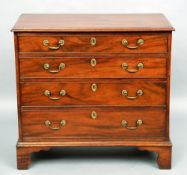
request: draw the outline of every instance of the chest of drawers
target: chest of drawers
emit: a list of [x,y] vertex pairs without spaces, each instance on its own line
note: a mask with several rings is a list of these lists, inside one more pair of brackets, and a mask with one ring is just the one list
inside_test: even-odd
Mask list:
[[160,168],[166,169],[171,167],[171,149],[172,147],[169,136],[169,105],[170,83],[171,37],[173,28],[162,14],[100,15],[31,15],[25,14],[21,16],[12,30],[14,34],[16,65],[19,137],[17,145],[17,165],[19,169],[27,169],[31,161],[31,153],[43,150],[47,150],[53,147],[104,146],[131,146],[136,147],[140,150],[144,150],[156,152],[158,156],[157,162]]

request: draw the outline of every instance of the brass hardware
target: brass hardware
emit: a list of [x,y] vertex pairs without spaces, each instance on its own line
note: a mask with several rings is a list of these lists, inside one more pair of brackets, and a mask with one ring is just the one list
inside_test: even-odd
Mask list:
[[60,92],[60,96],[62,96],[62,97],[66,95],[66,91],[65,90],[61,90]]
[[136,45],[132,46],[128,45],[129,44],[127,39],[123,39],[122,41],[122,45],[123,45],[130,49],[135,49],[139,47],[139,46],[144,44],[144,40],[142,39],[138,39]]
[[91,66],[94,67],[96,66],[97,62],[95,58],[92,58],[90,62]]
[[97,84],[93,83],[91,86],[91,90],[94,92],[98,91],[97,90]]
[[122,120],[121,125],[129,130],[135,130],[136,129],[143,124],[143,121],[139,119],[139,120],[136,121],[136,126],[130,126],[132,127],[128,126],[128,122],[126,120]]
[[45,90],[44,93],[45,96],[49,97],[49,99],[54,100],[59,100],[60,98],[66,95],[66,91],[65,90],[61,90],[59,93],[59,94],[61,97],[51,97],[51,92],[49,90]]
[[122,95],[126,97],[127,98],[132,100],[138,98],[136,97],[141,96],[145,93],[142,92],[144,91],[140,89],[141,90],[137,90],[136,94],[137,95],[133,97],[129,96],[128,95],[128,91],[126,90],[122,90]]
[[96,41],[97,42],[95,37],[93,37],[90,39],[90,43],[92,46],[96,45]]
[[97,114],[96,111],[92,111],[91,113],[91,117],[92,119],[96,119],[97,118]]
[[62,127],[66,125],[66,120],[61,120],[59,124],[59,127],[53,127],[53,124],[50,120],[46,120],[45,123],[46,126],[53,130],[58,130]]
[[57,73],[64,69],[65,68],[65,64],[64,63],[60,63],[57,70],[49,70],[50,66],[51,65],[47,63],[46,62],[43,66],[44,69],[51,73]]
[[144,64],[142,63],[138,63],[136,67],[138,69],[128,69],[128,64],[127,63],[123,63],[122,66],[123,69],[130,73],[134,73],[139,71],[139,70],[144,68]]
[[50,46],[50,44],[48,40],[44,40],[43,43],[44,46],[48,46],[49,49],[53,50],[57,50],[62,46],[64,45],[64,40],[59,40],[58,45],[59,46]]

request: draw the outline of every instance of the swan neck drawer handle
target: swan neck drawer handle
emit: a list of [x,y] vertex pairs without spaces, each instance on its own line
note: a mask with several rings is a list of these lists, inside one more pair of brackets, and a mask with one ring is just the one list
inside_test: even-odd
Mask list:
[[144,64],[142,63],[138,63],[136,67],[136,69],[131,69],[127,68],[129,67],[127,63],[123,63],[122,66],[122,68],[126,71],[130,73],[135,73],[139,71],[139,70],[144,68]]
[[144,94],[143,90],[139,89],[141,90],[137,90],[136,95],[137,96],[128,96],[128,91],[126,90],[122,90],[122,95],[126,97],[128,99],[133,100],[140,96],[142,96]]
[[54,70],[50,70],[50,66],[51,68],[50,64],[46,63],[43,65],[43,68],[49,72],[50,73],[57,73],[64,69],[65,68],[65,64],[64,63],[60,63],[58,67],[58,69]]
[[122,120],[121,124],[123,128],[124,127],[127,128],[129,130],[134,130],[141,126],[143,123],[143,121],[139,119],[139,120],[136,121],[136,126],[128,126],[128,122],[126,120]]
[[136,45],[129,45],[129,43],[127,39],[123,39],[122,41],[122,45],[123,45],[129,49],[136,49],[140,46],[144,44],[144,40],[142,39],[138,39],[136,43]]
[[44,95],[48,97],[49,99],[54,100],[59,100],[60,98],[66,95],[66,91],[65,90],[61,90],[59,93],[59,94],[61,97],[54,97],[50,96],[53,94],[48,90],[45,90],[44,93]]
[[66,120],[61,120],[58,127],[54,127],[53,123],[49,120],[46,120],[45,122],[45,126],[46,126],[52,130],[60,130],[62,127],[66,125]]
[[44,40],[43,43],[44,46],[48,46],[49,49],[53,50],[57,50],[62,46],[63,46],[65,42],[63,41],[65,40],[59,40],[59,41],[57,46],[50,46],[50,42],[48,40]]

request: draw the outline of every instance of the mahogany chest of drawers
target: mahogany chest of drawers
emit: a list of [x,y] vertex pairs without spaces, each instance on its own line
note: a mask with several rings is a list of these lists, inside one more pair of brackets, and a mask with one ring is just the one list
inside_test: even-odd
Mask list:
[[169,136],[169,105],[170,83],[171,37],[173,28],[167,20],[162,14],[140,14],[108,15],[30,15],[25,14],[21,16],[12,30],[14,34],[16,65],[19,137],[17,145],[17,165],[19,169],[27,169],[31,159],[30,157],[31,153],[43,150],[47,150],[53,147],[82,146],[135,146],[140,150],[144,150],[156,152],[158,156],[157,162],[160,168],[166,169],[171,167],[171,149],[172,147]]

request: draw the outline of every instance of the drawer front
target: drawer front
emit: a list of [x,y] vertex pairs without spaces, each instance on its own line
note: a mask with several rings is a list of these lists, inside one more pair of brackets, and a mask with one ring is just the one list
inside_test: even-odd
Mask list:
[[162,57],[146,57],[140,58],[136,56],[134,57],[131,56],[127,57],[122,57],[110,57],[106,58],[98,57],[81,57],[47,58],[24,58],[20,59],[20,66],[21,78],[59,78],[61,77],[66,78],[70,77],[77,78],[119,78],[117,77],[125,78],[129,78],[133,77],[138,78],[138,77],[143,78],[149,78],[147,77],[156,78],[161,78],[166,77],[166,58]]
[[106,81],[100,80],[95,80],[91,81],[91,80],[84,82],[69,82],[65,83],[65,82],[60,83],[56,82],[31,83],[22,83],[21,88],[22,106],[49,106],[72,105],[123,105],[127,106],[136,105],[164,105],[166,100],[165,98],[166,90],[166,83],[161,81],[135,80],[121,80],[115,81],[110,80]]
[[[43,138],[105,138],[109,137],[120,138],[136,137],[140,138],[143,137],[147,138],[152,137],[165,137],[165,125],[166,121],[165,116],[165,111],[161,109],[148,109],[150,108],[142,109],[136,109],[108,110],[89,108],[91,109],[75,109],[59,111],[24,111],[22,114],[22,123],[23,135],[24,137]],[[93,118],[93,113],[94,112],[96,117]]]
[[70,34],[54,35],[56,34],[46,35],[41,33],[34,35],[19,35],[19,52],[52,52],[56,53],[65,52],[91,52],[117,53],[119,52],[124,53],[167,53],[167,34],[163,33],[133,33],[115,34],[117,33],[107,34],[94,34],[90,35],[86,34],[77,35]]

